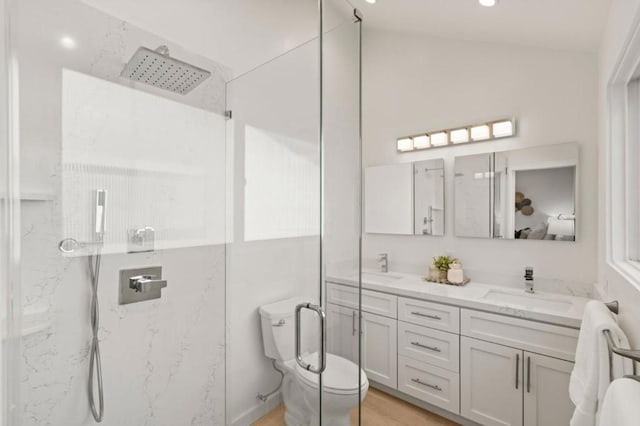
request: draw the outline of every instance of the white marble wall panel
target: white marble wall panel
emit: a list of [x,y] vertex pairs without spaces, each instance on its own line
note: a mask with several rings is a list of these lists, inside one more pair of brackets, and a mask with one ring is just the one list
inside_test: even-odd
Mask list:
[[[198,56],[158,34],[150,34],[92,8],[79,1],[55,1],[29,0],[21,3],[16,19],[16,45],[20,70],[20,106],[23,183],[47,195],[43,200],[22,202],[22,290],[25,335],[22,340],[21,387],[22,425],[82,426],[94,424],[87,402],[90,291],[86,257],[64,258],[56,245],[64,235],[64,216],[79,209],[62,200],[63,114],[64,72],[74,72],[157,96],[159,103],[172,102],[220,116],[224,110],[224,87],[228,71],[212,60]],[[222,241],[206,240],[196,247],[190,242],[152,253],[124,254],[121,250],[104,256],[99,286],[101,327],[100,332],[105,395],[105,425],[200,425],[223,424],[225,416],[225,251]],[[196,90],[184,97],[131,82],[119,77],[120,70],[139,46],[153,47],[168,44],[172,55],[211,70],[212,76]],[[118,305],[118,275],[121,268],[161,265],[168,284],[161,299],[124,306]],[[93,131],[97,145],[83,153],[85,162],[102,166],[100,152],[109,147],[103,131],[123,124],[100,116],[100,108],[92,108],[93,121],[84,120],[86,136]],[[128,146],[140,151],[163,148],[162,156],[176,159],[187,158],[206,165],[206,154],[190,151],[183,141],[154,145],[148,140],[131,140]],[[202,187],[224,196],[224,182],[219,188],[210,175],[201,180]],[[210,143],[224,152],[224,130],[210,137]],[[224,177],[224,157],[210,159],[210,167]],[[75,49],[65,49],[59,42],[64,35],[76,40]],[[224,197],[215,206],[219,218],[225,217]],[[142,108],[133,98],[124,108]],[[177,118],[168,114],[163,120],[169,121]],[[123,147],[114,152],[122,155]],[[140,117],[144,110],[135,111]]]

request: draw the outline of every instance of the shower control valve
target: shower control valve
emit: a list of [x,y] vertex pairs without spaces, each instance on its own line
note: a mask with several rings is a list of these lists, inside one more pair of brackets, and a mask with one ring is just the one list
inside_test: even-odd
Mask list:
[[129,278],[129,284],[130,288],[140,293],[146,293],[150,292],[154,290],[159,290],[167,286],[167,281],[159,279],[154,275],[140,275]]

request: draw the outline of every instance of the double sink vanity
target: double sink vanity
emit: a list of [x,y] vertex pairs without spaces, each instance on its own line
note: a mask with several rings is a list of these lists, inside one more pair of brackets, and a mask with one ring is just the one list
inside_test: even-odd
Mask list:
[[467,424],[527,426],[540,425],[567,425],[574,409],[567,392],[573,363],[585,298],[548,293],[528,294],[522,289],[473,282],[461,287],[426,282],[419,276],[397,273],[362,272],[362,288],[361,323],[357,319],[359,300],[359,275],[327,277],[326,292],[329,352],[358,362],[358,340],[352,338],[361,332],[362,365],[372,385],[403,399]]

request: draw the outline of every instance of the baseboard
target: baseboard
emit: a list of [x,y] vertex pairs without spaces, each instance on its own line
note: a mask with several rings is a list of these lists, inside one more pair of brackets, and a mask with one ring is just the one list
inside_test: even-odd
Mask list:
[[393,396],[397,398],[424,409],[454,422],[462,426],[482,426],[477,423],[445,410],[425,402],[384,385],[371,381],[370,382],[370,386]]
[[269,397],[266,402],[258,401],[256,405],[250,408],[232,420],[231,426],[248,426],[264,416],[274,409],[282,403],[282,395],[280,391],[278,393]]

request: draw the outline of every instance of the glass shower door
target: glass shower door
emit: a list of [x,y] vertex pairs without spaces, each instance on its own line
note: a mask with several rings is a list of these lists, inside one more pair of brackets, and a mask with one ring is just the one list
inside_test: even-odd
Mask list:
[[[227,424],[263,424],[260,419],[268,419],[276,424],[359,424],[359,403],[367,388],[367,382],[360,372],[360,234],[361,230],[360,101],[360,21],[349,4],[342,1],[319,0],[322,23],[317,27],[318,15],[312,17],[314,37],[227,83],[227,188],[228,198],[226,267],[227,275]],[[327,294],[333,282],[347,280],[352,300],[332,300]],[[283,308],[277,319],[263,317],[265,311],[272,311],[274,305]],[[282,352],[275,354],[270,345],[274,340]]]
[[20,375],[18,416],[22,425],[92,425],[99,421],[112,426],[212,424],[224,423],[225,159],[224,85],[229,71],[207,52],[197,53],[187,35],[206,30],[211,24],[189,18],[200,16],[193,6],[182,8],[187,18],[177,23],[174,2],[156,3],[151,15],[132,2],[12,0],[12,48],[18,74],[19,118],[21,191],[20,198],[21,293],[19,303],[22,316],[19,358],[15,359]]
[[368,390],[368,381],[361,367],[364,361],[362,339],[367,327],[361,313],[361,126],[361,42],[362,16],[344,0],[323,0],[322,11],[322,33],[321,37],[322,79],[321,137],[322,143],[322,260],[323,272],[321,286],[322,301],[327,323],[327,367],[320,379],[321,385],[318,397],[321,415],[320,425],[339,425],[348,424],[344,416],[345,406],[350,410],[348,423],[361,424],[361,403]]

